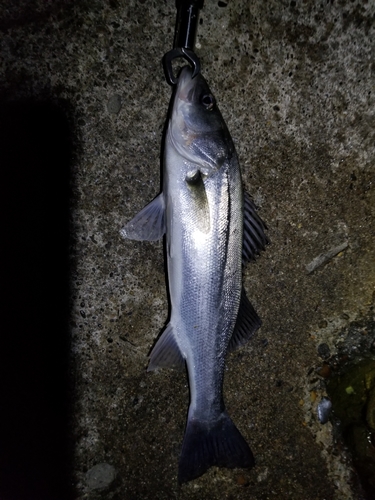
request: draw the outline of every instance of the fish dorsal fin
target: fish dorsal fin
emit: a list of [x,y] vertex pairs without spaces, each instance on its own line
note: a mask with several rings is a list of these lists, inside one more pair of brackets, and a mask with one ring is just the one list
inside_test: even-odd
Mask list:
[[124,238],[133,240],[144,241],[155,241],[161,239],[165,231],[165,219],[164,215],[165,209],[165,202],[163,193],[160,193],[156,198],[147,205],[131,220],[121,229],[120,233]]
[[191,211],[194,215],[193,225],[202,233],[207,234],[210,230],[210,217],[209,204],[202,174],[199,169],[195,171],[191,172],[186,176],[185,180],[189,189],[192,204],[195,209]]
[[265,249],[265,245],[269,244],[269,240],[265,234],[266,226],[257,213],[255,204],[247,193],[244,191],[244,215],[243,248],[243,255],[242,253],[243,262],[245,263],[255,258],[260,251]]
[[242,289],[241,295],[240,306],[234,330],[228,346],[228,352],[235,350],[245,344],[252,336],[261,325],[261,320],[254,309],[247,297],[244,289]]
[[152,350],[147,371],[153,371],[158,368],[162,368],[166,367],[170,368],[183,369],[185,365],[185,360],[178,346],[173,329],[172,325],[169,323]]

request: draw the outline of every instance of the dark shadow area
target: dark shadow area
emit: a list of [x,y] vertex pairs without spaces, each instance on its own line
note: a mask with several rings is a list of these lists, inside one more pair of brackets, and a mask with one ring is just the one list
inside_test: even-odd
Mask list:
[[70,357],[69,320],[69,238],[70,172],[73,149],[71,125],[60,102],[25,100],[0,103],[0,123],[1,275],[0,400],[0,500],[66,500],[74,497],[72,490],[72,441],[71,437],[72,399],[72,378],[73,368]]

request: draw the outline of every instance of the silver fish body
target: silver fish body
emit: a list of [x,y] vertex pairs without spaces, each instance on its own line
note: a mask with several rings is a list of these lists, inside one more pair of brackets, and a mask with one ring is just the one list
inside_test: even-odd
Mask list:
[[166,233],[166,246],[171,312],[169,323],[152,351],[148,370],[164,367],[182,367],[186,364],[189,378],[190,402],[186,430],[180,458],[178,480],[182,483],[200,476],[212,465],[228,467],[250,467],[255,463],[250,448],[226,412],[222,392],[225,361],[228,352],[247,341],[260,325],[260,321],[242,289],[242,261],[252,259],[267,243],[263,225],[250,199],[243,194],[240,169],[232,140],[207,84],[200,74],[192,80],[190,67],[185,67],[181,72],[173,99],[171,114],[165,138],[164,155],[163,192],[122,229],[122,235],[127,238],[142,240],[156,240]]

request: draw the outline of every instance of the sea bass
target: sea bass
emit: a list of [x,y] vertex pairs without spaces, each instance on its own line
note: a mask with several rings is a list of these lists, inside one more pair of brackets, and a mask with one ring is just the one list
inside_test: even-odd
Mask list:
[[163,191],[122,229],[122,237],[137,240],[157,240],[166,234],[166,249],[171,310],[170,321],[151,352],[148,371],[163,367],[187,367],[190,392],[190,402],[186,427],[179,464],[178,483],[186,482],[201,475],[212,465],[229,468],[254,466],[254,458],[249,446],[226,412],[222,392],[226,354],[246,342],[262,323],[247,298],[242,287],[242,262],[253,258],[266,246],[265,226],[257,214],[253,202],[243,191],[240,169],[233,142],[213,96],[203,76],[199,74],[192,80],[192,70],[187,66],[182,69],[172,101],[171,113],[165,136],[164,155]]

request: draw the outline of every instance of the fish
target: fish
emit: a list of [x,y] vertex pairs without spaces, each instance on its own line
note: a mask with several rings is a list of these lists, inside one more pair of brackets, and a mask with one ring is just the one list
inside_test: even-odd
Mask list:
[[243,189],[240,168],[233,141],[213,95],[204,77],[200,73],[192,79],[192,69],[187,65],[181,70],[172,100],[164,139],[162,192],[121,229],[123,238],[142,241],[155,241],[165,236],[168,282],[171,309],[169,321],[150,354],[148,372],[166,367],[187,369],[190,393],[190,400],[184,437],[178,467],[178,483],[182,484],[201,476],[212,466],[231,468],[249,468],[255,465],[254,457],[248,444],[227,413],[223,397],[223,380],[227,354],[246,343],[260,326],[261,321],[248,299],[242,284],[243,264],[255,258],[265,247],[269,241],[265,233],[266,226],[257,213],[255,204]]

